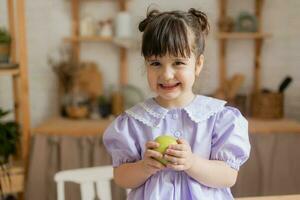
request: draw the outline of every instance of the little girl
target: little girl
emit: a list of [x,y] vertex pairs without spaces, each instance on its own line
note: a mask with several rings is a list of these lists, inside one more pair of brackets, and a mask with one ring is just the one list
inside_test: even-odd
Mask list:
[[[153,9],[139,25],[139,30],[143,32],[142,53],[145,59],[148,83],[152,91],[156,93],[155,97],[149,99],[127,110],[115,120],[105,132],[103,138],[105,146],[112,157],[115,182],[122,187],[132,189],[128,196],[129,200],[215,200],[234,199],[229,188],[235,184],[239,168],[249,157],[250,147],[248,136],[248,126],[246,120],[237,109],[225,106],[225,101],[209,97],[193,94],[192,88],[196,78],[202,70],[204,59],[205,36],[208,31],[209,27],[206,15],[202,12],[191,8],[188,12],[177,11],[161,12]],[[164,155],[153,150],[160,145],[153,140],[160,135],[171,135],[178,138],[177,144],[170,145]],[[156,158],[163,158],[169,162],[166,166],[157,161]]]

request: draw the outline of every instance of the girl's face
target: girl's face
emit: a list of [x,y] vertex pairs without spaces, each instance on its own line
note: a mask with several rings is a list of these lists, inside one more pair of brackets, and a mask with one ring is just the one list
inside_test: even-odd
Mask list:
[[161,57],[157,57],[153,56],[146,59],[147,74],[148,82],[151,90],[157,94],[156,99],[160,105],[170,108],[175,107],[182,107],[186,105],[193,100],[194,96],[192,89],[196,76],[199,76],[203,63],[203,56],[201,55],[197,62],[195,56],[192,52],[191,56],[186,58],[178,57],[167,55]]

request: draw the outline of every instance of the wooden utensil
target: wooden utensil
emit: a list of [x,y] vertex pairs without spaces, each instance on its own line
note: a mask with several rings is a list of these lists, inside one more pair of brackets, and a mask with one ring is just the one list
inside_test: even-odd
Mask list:
[[239,90],[244,82],[245,78],[245,76],[241,74],[235,74],[231,79],[229,84],[229,88],[226,95],[227,97],[227,99],[234,99]]
[[285,91],[292,81],[292,78],[289,76],[287,76],[281,83],[278,89],[279,94],[280,93],[283,93]]

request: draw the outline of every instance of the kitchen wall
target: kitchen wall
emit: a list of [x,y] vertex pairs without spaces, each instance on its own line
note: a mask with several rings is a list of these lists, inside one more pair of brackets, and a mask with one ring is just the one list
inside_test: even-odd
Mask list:
[[[63,43],[62,38],[70,34],[70,0],[26,0],[27,29],[29,65],[30,95],[32,126],[36,125],[51,116],[58,113],[57,79],[47,61],[49,56],[55,56],[58,48]],[[286,92],[286,115],[300,120],[300,74],[299,70],[300,62],[300,37],[300,0],[265,0],[263,12],[263,30],[272,33],[273,37],[264,42],[262,57],[262,86],[276,90],[281,80],[287,75],[291,75],[294,81]],[[204,94],[213,92],[216,88],[218,83],[218,45],[215,35],[217,30],[216,23],[218,12],[218,0],[212,0],[155,0],[130,0],[129,5],[129,10],[132,15],[132,26],[134,38],[140,41],[140,34],[137,30],[138,23],[145,15],[148,5],[153,4],[153,6],[162,10],[177,9],[186,10],[191,7],[199,8],[207,13],[211,24],[211,31],[208,37],[205,55],[205,68],[195,87],[197,91]],[[118,83],[118,47],[109,43],[83,43],[82,48],[82,60],[96,61],[104,75],[104,84],[106,89]],[[248,75],[241,92],[248,93],[252,85],[253,53],[253,41],[235,41],[229,41],[228,50],[228,64],[229,76],[238,72]],[[145,94],[149,94],[142,60],[138,46],[129,50],[129,83],[137,86],[143,90]],[[117,5],[112,1],[86,1],[82,4],[81,15],[91,15],[98,19],[106,19],[110,17],[114,17],[118,9]],[[11,80],[7,77],[0,77],[0,106],[7,108],[12,108]],[[254,1],[246,0],[241,1],[229,0],[229,6],[228,11],[229,15],[236,17],[240,11],[251,10]],[[0,26],[6,25],[6,1],[0,1]]]

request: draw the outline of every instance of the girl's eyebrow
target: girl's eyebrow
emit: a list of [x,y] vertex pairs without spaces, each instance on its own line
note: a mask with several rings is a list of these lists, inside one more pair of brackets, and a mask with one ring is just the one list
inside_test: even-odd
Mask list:
[[148,62],[159,61],[159,59],[157,58],[147,58],[146,61]]
[[177,60],[182,61],[188,61],[188,58],[174,58],[173,60],[179,61]]

